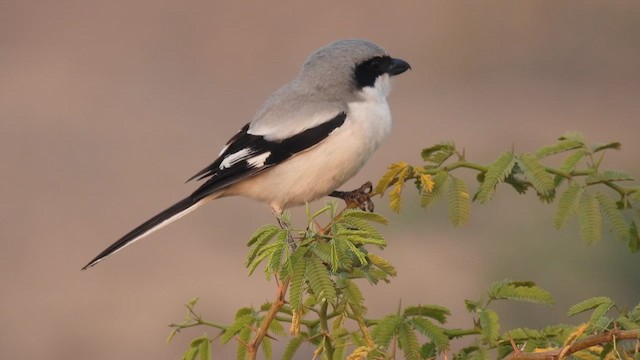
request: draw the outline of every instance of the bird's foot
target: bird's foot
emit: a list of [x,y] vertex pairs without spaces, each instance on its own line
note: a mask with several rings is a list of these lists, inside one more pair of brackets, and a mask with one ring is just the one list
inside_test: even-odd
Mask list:
[[330,196],[342,199],[346,203],[348,208],[358,208],[365,211],[373,212],[374,208],[374,204],[371,199],[373,188],[372,183],[369,181],[364,184],[359,188],[352,191],[333,191]]

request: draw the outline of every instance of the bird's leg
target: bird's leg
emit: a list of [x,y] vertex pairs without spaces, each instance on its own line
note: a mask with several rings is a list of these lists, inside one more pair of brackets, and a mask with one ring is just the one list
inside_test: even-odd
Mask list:
[[288,224],[283,217],[283,211],[280,209],[274,209],[276,208],[272,209],[274,214],[281,229],[286,230],[287,232],[287,242],[290,248],[291,252],[291,253],[295,252],[296,248],[295,240],[292,235]]
[[333,191],[329,196],[335,197],[344,200],[348,208],[358,208],[365,211],[373,212],[374,208],[374,204],[371,198],[373,187],[371,182],[367,182],[359,188],[352,191]]

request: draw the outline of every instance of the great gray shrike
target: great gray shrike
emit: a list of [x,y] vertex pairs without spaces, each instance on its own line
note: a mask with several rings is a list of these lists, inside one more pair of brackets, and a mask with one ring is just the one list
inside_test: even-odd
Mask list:
[[251,121],[227,142],[215,161],[189,179],[206,180],[195,192],[145,222],[122,237],[89,262],[83,269],[87,269],[112,254],[187,214],[211,200],[228,196],[240,195],[269,204],[275,214],[280,215],[287,208],[304,204],[330,194],[355,175],[391,131],[391,116],[386,97],[390,89],[390,77],[400,74],[411,68],[407,62],[391,57],[380,47],[372,42],[356,39],[348,39],[335,42],[316,51],[307,59],[297,77],[270,96]]

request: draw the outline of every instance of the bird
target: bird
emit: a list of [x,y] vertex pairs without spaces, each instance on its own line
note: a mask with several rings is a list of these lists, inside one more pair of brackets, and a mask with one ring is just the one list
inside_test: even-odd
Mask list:
[[378,45],[365,39],[342,39],[320,48],[307,58],[297,76],[267,98],[250,122],[245,125],[225,144],[215,160],[188,180],[204,181],[194,192],[127,233],[91,260],[82,270],[92,267],[111,255],[186,215],[212,200],[230,196],[242,196],[268,204],[278,220],[285,209],[305,204],[328,195],[342,197],[346,193],[335,191],[357,173],[373,153],[389,135],[393,123],[387,99],[390,89],[390,78],[403,73],[412,67],[406,61],[392,57]]

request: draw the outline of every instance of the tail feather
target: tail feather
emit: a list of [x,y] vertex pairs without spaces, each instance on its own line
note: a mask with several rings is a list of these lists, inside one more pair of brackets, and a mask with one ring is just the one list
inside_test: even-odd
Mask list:
[[128,233],[108,247],[81,269],[84,270],[95,265],[109,256],[155,231],[160,229],[183,216],[194,210],[205,203],[207,199],[194,199],[191,197],[187,197],[151,218]]

